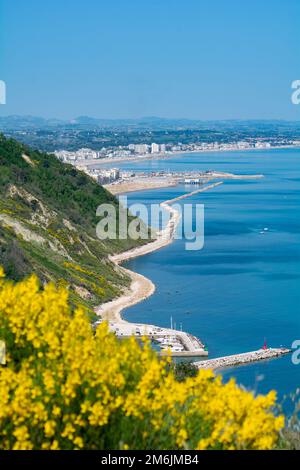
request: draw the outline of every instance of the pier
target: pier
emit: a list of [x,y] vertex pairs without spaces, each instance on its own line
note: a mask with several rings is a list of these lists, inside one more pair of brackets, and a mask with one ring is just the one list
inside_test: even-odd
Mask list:
[[131,176],[121,176],[121,178],[111,183],[104,186],[107,189],[114,194],[119,194],[142,190],[176,186],[180,184],[187,186],[201,186],[213,180],[227,180],[231,179],[240,180],[250,180],[263,178],[263,174],[251,174],[247,175],[243,174],[235,174],[216,171],[197,172],[193,171],[189,172],[160,172],[136,172]]
[[189,198],[199,193],[201,193],[212,189],[223,184],[223,182],[221,181],[219,182],[218,182],[205,186],[204,187],[180,196],[174,198],[170,200],[164,201],[165,202],[161,203],[161,206],[167,206],[176,202],[184,199]]
[[268,348],[266,349],[260,349],[255,351],[232,355],[222,357],[203,361],[195,362],[193,363],[200,369],[209,369],[213,370],[247,364],[264,360],[272,359],[280,357],[287,354],[291,352],[291,350],[286,348]]

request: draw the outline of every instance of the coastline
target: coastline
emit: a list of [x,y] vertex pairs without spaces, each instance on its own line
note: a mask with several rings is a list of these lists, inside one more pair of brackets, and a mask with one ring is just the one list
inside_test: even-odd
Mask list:
[[180,219],[180,215],[178,211],[161,202],[162,207],[170,212],[171,217],[166,227],[157,234],[157,238],[153,241],[141,247],[135,248],[116,255],[110,256],[109,260],[113,262],[116,268],[120,270],[131,278],[131,285],[121,296],[96,308],[96,313],[105,320],[110,321],[114,321],[120,323],[130,323],[123,319],[121,314],[123,310],[140,302],[151,296],[155,291],[155,286],[151,280],[140,274],[123,267],[120,263],[155,251],[173,242],[175,232]]
[[[204,187],[163,202],[159,205],[172,214],[166,227],[158,233],[157,239],[141,247],[135,248],[119,254],[111,256],[109,259],[115,264],[115,268],[121,270],[131,278],[131,285],[120,297],[98,307],[95,312],[102,318],[95,326],[103,320],[109,322],[109,329],[119,337],[124,337],[145,335],[158,342],[164,338],[175,339],[185,348],[180,352],[172,352],[172,356],[181,357],[197,357],[195,364],[198,369],[209,368],[213,370],[242,365],[265,360],[278,358],[291,352],[288,348],[270,348],[211,359],[204,361],[200,359],[204,356],[208,356],[208,350],[200,339],[188,333],[170,328],[160,327],[154,325],[131,322],[123,319],[122,314],[123,310],[143,301],[152,295],[156,288],[153,282],[144,276],[119,265],[127,260],[153,252],[173,242],[176,229],[180,219],[180,214],[170,205],[178,201],[211,189],[222,184],[223,180],[208,185]],[[162,350],[159,354],[163,355],[167,352]],[[263,175],[251,175],[255,177],[263,177]]]
[[155,286],[152,281],[144,276],[133,271],[131,271],[123,267],[119,267],[123,272],[129,276],[131,280],[131,284],[129,289],[119,297],[96,308],[97,315],[101,315],[102,319],[109,322],[114,322],[126,324],[128,322],[122,318],[121,312],[125,309],[138,303],[141,302],[151,296],[155,291]]
[[173,187],[177,186],[178,182],[174,179],[166,178],[165,180],[153,181],[144,181],[142,180],[125,182],[125,181],[118,184],[108,184],[102,186],[113,194],[116,195],[126,193],[142,191],[159,189],[165,187]]
[[[108,184],[104,185],[103,187],[115,195],[125,193],[136,192],[146,190],[157,189],[169,187],[176,187],[180,182],[180,178],[175,176],[162,178],[160,177],[151,177],[143,177],[131,178],[131,180],[122,180]],[[201,178],[207,183],[214,180],[224,179],[241,180],[259,179],[265,176],[261,174],[248,175],[227,173],[221,172],[212,172],[208,175],[202,175]]]
[[143,160],[166,160],[171,158],[175,156],[185,155],[197,153],[204,153],[237,152],[262,151],[267,151],[279,149],[289,149],[287,148],[299,149],[300,146],[296,145],[283,145],[281,146],[270,147],[262,148],[251,148],[239,149],[235,148],[229,149],[219,149],[191,150],[175,151],[171,153],[144,154],[131,157],[118,157],[94,159],[89,159],[77,162],[76,161],[76,165],[80,170],[80,167],[100,165],[104,164],[105,165],[109,164],[118,163],[135,162]]
[[207,191],[222,184],[222,182],[218,182],[204,187],[195,191],[177,197],[171,200],[162,202],[160,205],[171,214],[167,226],[157,234],[157,238],[143,246],[132,249],[122,253],[111,256],[108,259],[115,264],[116,269],[120,270],[131,278],[131,286],[118,298],[99,306],[95,310],[97,315],[109,322],[115,322],[125,324],[132,324],[122,318],[122,312],[123,310],[140,302],[151,296],[155,291],[155,286],[151,280],[140,274],[123,267],[119,264],[131,259],[151,253],[160,249],[173,242],[175,233],[181,217],[178,211],[171,207],[171,204],[183,198],[189,197],[199,193]]

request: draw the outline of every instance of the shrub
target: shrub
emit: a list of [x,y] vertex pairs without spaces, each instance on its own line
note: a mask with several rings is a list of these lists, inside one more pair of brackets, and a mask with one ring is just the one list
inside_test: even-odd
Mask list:
[[198,372],[198,368],[197,367],[194,363],[190,362],[182,361],[184,362],[179,362],[172,364],[174,372],[175,377],[178,381],[182,381],[189,377],[193,377],[197,376]]
[[106,324],[99,326],[95,334],[82,308],[73,310],[69,307],[67,290],[48,284],[43,290],[35,276],[16,283],[6,281],[1,271],[0,288],[0,338],[5,341],[7,350],[7,366],[0,366],[0,449],[270,449],[276,444],[278,432],[283,425],[283,416],[275,417],[272,411],[275,400],[275,393],[257,397],[239,388],[232,379],[226,385],[210,371],[201,371],[195,376],[178,383],[169,364],[169,358],[160,359],[145,339],[142,346],[133,338],[121,341],[108,332]]

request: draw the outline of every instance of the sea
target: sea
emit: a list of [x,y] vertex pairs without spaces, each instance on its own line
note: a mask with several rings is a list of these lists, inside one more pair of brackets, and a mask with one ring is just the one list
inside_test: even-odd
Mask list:
[[[121,169],[139,171],[185,171],[212,170],[240,174],[263,174],[265,178],[254,180],[224,180],[224,184],[204,193],[200,193],[182,202],[204,205],[204,245],[201,250],[195,251],[186,250],[186,239],[176,240],[170,245],[158,251],[127,262],[125,266],[149,278],[156,284],[156,291],[150,298],[124,311],[123,316],[130,321],[148,323],[169,327],[172,316],[173,325],[198,337],[207,345],[210,358],[257,350],[266,342],[269,347],[291,347],[300,337],[300,150],[293,148],[280,149],[198,153],[175,155],[167,159],[155,159],[117,164]],[[293,395],[299,393],[300,381],[300,366],[293,362],[296,352],[277,359],[228,369],[220,372],[226,381],[233,376],[243,387],[264,394],[273,388],[278,392],[278,401],[290,412],[293,406]],[[144,203],[148,205],[170,199],[193,190],[190,186],[181,185],[176,187],[137,192],[128,194],[128,203]]]

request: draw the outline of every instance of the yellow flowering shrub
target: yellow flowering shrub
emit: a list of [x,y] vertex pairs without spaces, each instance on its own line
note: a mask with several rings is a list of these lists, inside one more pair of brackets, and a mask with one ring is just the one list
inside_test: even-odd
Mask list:
[[[63,263],[66,268],[70,268],[76,271],[84,274],[88,276],[95,277],[95,273],[80,266],[70,262],[66,262],[66,261]],[[97,281],[102,284],[106,285],[108,284],[104,276],[98,275],[97,277]]]
[[113,335],[109,333],[104,323],[94,332],[83,309],[72,310],[68,304],[68,292],[63,288],[49,284],[42,289],[35,275],[17,284],[5,280],[2,270],[0,276],[0,339],[5,340],[7,352],[7,365],[0,367],[0,449],[271,449],[277,441],[278,432],[283,425],[283,417],[276,417],[272,412],[276,394],[255,397],[237,386],[233,380],[225,384],[210,371],[200,371],[197,377],[177,382],[168,364],[169,358],[161,359],[151,348],[146,340],[142,347],[134,338],[120,341]]

